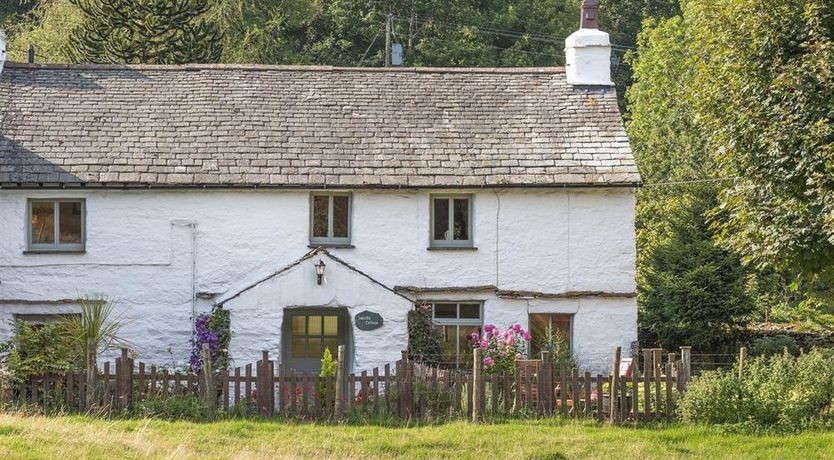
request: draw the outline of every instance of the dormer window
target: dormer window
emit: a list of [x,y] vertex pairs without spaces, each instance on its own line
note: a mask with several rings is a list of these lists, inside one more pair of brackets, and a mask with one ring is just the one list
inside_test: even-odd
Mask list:
[[83,251],[85,247],[85,202],[81,199],[29,199],[27,206],[27,250],[35,252],[59,252],[66,251],[70,252]]
[[311,194],[310,215],[310,245],[331,245],[335,246],[350,245],[351,197],[350,193],[328,192],[315,192]]

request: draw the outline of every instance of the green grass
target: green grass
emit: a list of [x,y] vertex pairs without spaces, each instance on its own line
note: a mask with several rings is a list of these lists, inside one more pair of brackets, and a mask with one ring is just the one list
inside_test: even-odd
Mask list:
[[227,421],[212,423],[172,422],[152,420],[105,420],[76,416],[50,417],[1,414],[0,419],[0,458],[55,458],[63,460],[75,458],[235,458],[239,459],[282,458],[474,458],[551,459],[574,458],[661,458],[834,458],[834,432],[811,432],[798,435],[777,436],[729,434],[706,428],[671,425],[641,428],[613,427],[586,422],[552,420],[518,421],[478,425],[463,422],[413,427],[356,426],[315,424],[274,421]]

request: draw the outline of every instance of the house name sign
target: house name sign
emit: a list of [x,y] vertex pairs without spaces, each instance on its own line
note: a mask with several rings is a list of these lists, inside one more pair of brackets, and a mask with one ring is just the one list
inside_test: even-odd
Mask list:
[[381,315],[377,313],[368,311],[364,311],[359,313],[355,316],[355,324],[358,329],[365,331],[369,331],[377,329],[383,326],[383,319]]

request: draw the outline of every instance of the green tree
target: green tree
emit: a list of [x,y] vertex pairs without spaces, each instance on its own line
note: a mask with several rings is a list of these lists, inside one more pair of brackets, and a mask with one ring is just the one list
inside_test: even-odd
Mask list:
[[67,55],[75,62],[169,64],[219,62],[222,50],[220,31],[216,24],[203,18],[210,7],[206,0],[71,0],[83,12],[83,22],[73,30],[67,48]]
[[834,277],[834,165],[834,4],[829,0],[721,0],[691,2],[685,12],[697,26],[693,47],[699,59],[699,72],[693,88],[698,116],[710,134],[710,149],[719,174],[738,178],[720,194],[720,202],[715,214],[715,230],[722,244],[740,254],[745,261],[756,267],[790,270],[819,293],[826,293]]
[[627,100],[625,96],[626,90],[631,86],[633,70],[626,55],[637,47],[637,37],[641,30],[643,21],[669,18],[680,14],[680,7],[679,0],[603,0],[600,5],[599,16],[600,28],[609,33],[610,39],[613,45],[612,56],[615,65],[612,66],[612,78],[616,85],[620,100],[621,108],[625,109]]
[[680,16],[668,19],[647,21],[638,41],[639,53],[631,56],[636,81],[627,93],[630,120],[627,127],[643,180],[648,185],[638,192],[637,221],[639,326],[642,343],[671,348],[682,345],[690,345],[702,350],[718,349],[735,338],[735,330],[751,311],[753,304],[746,290],[748,275],[736,255],[717,246],[705,215],[714,205],[721,182],[710,183],[711,171],[703,129],[694,113],[690,83],[696,78],[697,63],[691,52],[691,25]]
[[65,45],[69,40],[71,31],[82,22],[83,13],[69,0],[40,0],[27,14],[16,16],[10,20],[6,29],[9,36],[8,52],[10,61],[26,62],[28,48],[30,44],[34,45],[36,53],[36,62],[71,62],[70,58],[67,54]]

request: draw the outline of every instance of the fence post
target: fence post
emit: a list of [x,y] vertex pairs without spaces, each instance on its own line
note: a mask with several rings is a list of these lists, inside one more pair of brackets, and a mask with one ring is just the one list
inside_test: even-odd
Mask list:
[[739,351],[739,364],[738,375],[739,381],[743,381],[743,371],[745,362],[746,354],[746,347],[741,347]]
[[550,415],[552,408],[552,401],[554,392],[551,378],[552,364],[550,351],[545,350],[541,352],[542,365],[539,372],[538,391],[540,402],[540,410],[542,410],[545,415]]
[[87,411],[91,411],[96,405],[97,373],[97,367],[96,346],[92,339],[88,339],[86,346],[86,361],[85,366],[86,370],[85,381],[85,402],[84,406]]
[[476,423],[480,421],[481,415],[481,382],[482,378],[481,371],[482,367],[481,363],[482,357],[482,351],[480,347],[475,347],[473,351],[473,373],[472,396],[472,421]]
[[609,392],[609,418],[610,416],[609,422],[612,424],[616,423],[619,413],[619,405],[617,401],[617,398],[619,394],[618,389],[619,375],[619,371],[621,359],[621,347],[618,346],[613,349],[613,362],[612,377]]
[[345,383],[345,346],[340,344],[337,348],[337,364],[335,389],[334,416],[337,420],[343,415],[344,405],[343,401],[344,397]]
[[216,415],[216,393],[214,383],[210,348],[208,343],[204,343],[202,346],[202,365],[204,389],[204,396],[209,420],[214,420]]
[[262,350],[262,360],[258,363],[256,380],[257,398],[260,413],[264,416],[270,416],[269,400],[270,400],[267,390],[272,391],[272,385],[269,384],[269,377],[268,375],[271,369],[269,359],[268,350]]
[[691,374],[691,346],[680,346],[681,354],[682,376],[683,383],[681,387],[684,392],[690,380]]

